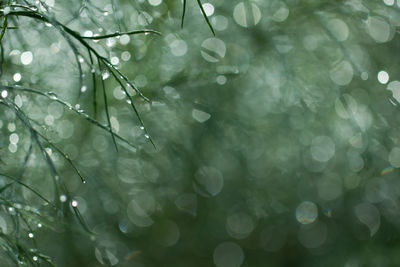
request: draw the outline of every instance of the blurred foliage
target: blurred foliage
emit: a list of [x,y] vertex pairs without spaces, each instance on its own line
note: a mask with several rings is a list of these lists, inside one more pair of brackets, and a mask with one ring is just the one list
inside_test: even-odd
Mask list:
[[262,266],[400,266],[400,179],[400,140],[399,136],[400,66],[396,56],[399,49],[400,2],[393,0],[212,0],[208,1],[124,0],[20,0],[16,1],[0,0],[0,241],[2,266],[177,266],[257,267]]

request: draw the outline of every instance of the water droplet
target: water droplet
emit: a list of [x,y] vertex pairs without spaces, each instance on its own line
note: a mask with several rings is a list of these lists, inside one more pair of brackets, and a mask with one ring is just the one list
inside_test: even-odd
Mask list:
[[384,18],[377,16],[370,16],[367,21],[367,30],[371,37],[378,43],[383,43],[389,41],[390,38],[391,28],[389,24]]
[[230,236],[231,236],[237,239],[242,239],[246,237],[252,232],[254,228],[254,224],[252,218],[248,215],[245,213],[240,212],[238,213],[231,214],[228,218],[227,216],[226,225],[226,229]]
[[126,51],[124,51],[123,53],[122,51],[121,58],[123,61],[129,61],[131,57],[131,56],[130,52]]
[[189,194],[184,194],[180,196],[175,200],[175,204],[179,210],[186,212],[194,216],[196,215],[197,209],[197,199],[196,195],[192,193],[187,193]]
[[75,208],[78,206],[78,202],[76,200],[72,200],[71,202],[71,206]]
[[48,92],[47,94],[50,98],[54,100],[57,99],[57,95],[53,92]]
[[327,26],[327,27],[337,41],[343,42],[343,41],[347,40],[347,39],[349,35],[349,31],[348,27],[346,23],[340,19],[332,19],[328,21]]
[[65,202],[67,199],[66,195],[60,195],[59,199],[60,199],[61,202]]
[[23,65],[28,65],[32,62],[33,58],[33,55],[31,51],[26,51],[22,53],[20,58]]
[[224,183],[224,179],[222,174],[217,168],[204,166],[199,169],[196,173],[193,182],[193,186],[196,192],[201,195],[205,197],[210,197],[215,196],[220,193],[223,187]]
[[316,205],[313,202],[309,201],[303,201],[296,209],[296,218],[299,223],[304,224],[308,224],[312,223],[317,219],[318,215],[318,209]]
[[313,138],[311,146],[311,154],[314,160],[321,162],[326,162],[332,158],[335,154],[335,144],[330,137],[326,136],[318,136],[314,138]]
[[368,227],[370,231],[370,236],[372,236],[379,230],[381,222],[379,210],[373,205],[369,203],[365,202],[365,203],[358,204],[354,209],[355,214],[359,221]]
[[111,64],[114,65],[118,65],[119,63],[119,58],[117,57],[112,57],[111,60]]
[[214,6],[210,3],[204,3],[202,6],[205,12],[208,17],[213,15],[214,13]]
[[341,62],[335,65],[330,71],[330,77],[333,82],[341,86],[348,85],[352,80],[354,73],[352,65],[347,61],[341,61]]
[[214,63],[219,61],[225,57],[226,51],[226,47],[225,43],[221,40],[216,38],[208,38],[202,43],[201,48],[201,54],[202,56],[206,61]]
[[171,50],[171,53],[175,56],[179,57],[184,55],[187,53],[188,47],[185,41],[183,40],[174,40],[169,46]]
[[1,97],[4,98],[6,98],[8,95],[8,91],[7,90],[3,90],[1,93]]
[[11,8],[7,6],[3,9],[3,14],[6,15],[7,15],[11,12]]
[[243,2],[239,2],[235,7],[233,12],[233,16],[236,23],[243,27],[250,27],[256,25],[260,22],[261,18],[261,12],[259,8],[256,4],[253,3],[249,4]]
[[192,117],[198,122],[203,123],[211,118],[211,115],[208,113],[200,110],[194,109],[192,111]]
[[105,71],[102,72],[102,79],[105,80],[109,78],[110,77],[110,73],[109,72],[105,70]]
[[15,82],[19,82],[22,78],[21,74],[20,73],[16,73],[13,75],[13,79]]
[[389,75],[385,70],[384,72],[383,70],[379,72],[377,76],[377,78],[379,82],[379,83],[383,84],[387,84],[389,80]]

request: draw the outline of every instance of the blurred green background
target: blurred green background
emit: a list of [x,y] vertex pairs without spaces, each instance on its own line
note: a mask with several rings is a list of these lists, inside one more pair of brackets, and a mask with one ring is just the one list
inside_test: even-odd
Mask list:
[[[400,156],[399,122],[400,80],[399,50],[400,2],[393,0],[252,0],[212,0],[201,3],[217,36],[212,35],[196,1],[188,1],[184,24],[181,29],[182,2],[178,0],[117,0],[75,1],[47,0],[48,10],[38,1],[26,1],[86,37],[140,29],[155,29],[163,34],[122,35],[88,43],[125,74],[151,100],[147,103],[131,90],[135,104],[156,147],[152,145],[119,85],[109,73],[91,65],[86,49],[76,41],[83,74],[81,87],[74,52],[64,37],[54,26],[26,17],[14,17],[8,24],[19,28],[7,30],[2,41],[2,67],[0,89],[2,98],[15,103],[32,121],[33,127],[70,157],[87,180],[85,185],[61,154],[44,141],[46,148],[69,192],[67,196],[55,191],[52,174],[32,136],[13,111],[0,106],[0,172],[21,177],[22,181],[56,203],[62,196],[63,213],[55,213],[28,189],[15,184],[1,191],[0,239],[9,236],[28,247],[35,247],[52,258],[56,266],[212,266],[223,267],[294,266],[305,267],[328,266],[361,267],[400,266],[400,182],[399,178]],[[94,94],[91,70],[97,75],[97,120],[106,125],[107,121],[99,76],[105,81],[111,125],[114,131],[134,144],[136,149],[118,141],[118,152],[114,146],[110,134],[52,99],[16,90],[6,90],[4,86],[19,85],[54,94],[94,118],[93,98]],[[94,235],[87,234],[78,222],[71,205],[77,207]],[[11,208],[22,209],[26,205],[41,216],[26,215],[27,222]],[[13,261],[2,251],[3,266],[14,266]],[[22,167],[32,144],[32,152],[21,175]],[[11,181],[6,177],[0,176],[2,187]],[[10,1],[1,2],[3,14]]]

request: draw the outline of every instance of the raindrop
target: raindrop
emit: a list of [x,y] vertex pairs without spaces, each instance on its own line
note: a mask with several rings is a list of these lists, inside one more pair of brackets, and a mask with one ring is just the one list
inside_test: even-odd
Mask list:
[[214,63],[219,61],[225,57],[226,52],[226,48],[225,44],[222,40],[215,38],[209,38],[204,41],[201,46],[201,54],[206,61],[212,62]]
[[102,79],[105,80],[109,78],[110,77],[110,73],[107,71],[105,69],[102,73]]
[[205,12],[208,17],[214,14],[214,6],[212,4],[208,3],[204,3],[202,6]]
[[48,92],[47,94],[51,99],[56,100],[57,99],[57,95],[53,92]]
[[271,19],[277,22],[282,22],[286,20],[288,18],[289,14],[289,10],[284,2],[276,2],[273,5],[274,12]]
[[184,194],[180,196],[175,200],[175,204],[179,210],[186,212],[194,216],[196,215],[197,209],[197,198],[195,194],[187,193],[189,194]]
[[93,32],[89,30],[88,30],[84,32],[83,36],[88,37],[92,37],[93,36]]
[[356,217],[360,220],[360,222],[364,224],[369,228],[370,232],[370,236],[372,236],[379,230],[380,224],[380,214],[377,208],[373,205],[369,203],[361,203],[355,207],[355,213]]
[[159,6],[162,2],[162,0],[148,0],[149,4],[153,6]]
[[8,91],[7,90],[3,90],[1,93],[1,97],[4,98],[6,98],[8,95]]
[[224,181],[222,174],[219,170],[213,167],[209,167],[203,166],[195,173],[195,177],[193,181],[193,186],[196,192],[201,195],[205,197],[215,196],[220,193],[223,187]]
[[400,148],[398,147],[393,147],[388,156],[388,160],[393,167],[398,168],[400,167]]
[[221,31],[226,30],[228,27],[228,19],[225,17],[221,15],[216,16],[212,17],[211,21],[213,24],[213,26],[216,30]]
[[362,72],[361,75],[361,79],[363,80],[367,80],[368,78],[368,73],[366,72]]
[[12,133],[9,138],[10,143],[15,144],[17,144],[19,140],[19,136],[15,133]]
[[246,237],[252,232],[254,228],[254,224],[252,218],[248,215],[245,213],[236,213],[231,215],[227,218],[226,225],[227,232],[233,237],[238,239],[242,239]]
[[119,63],[119,58],[117,57],[112,57],[111,60],[111,64],[114,65],[118,65]]
[[13,79],[15,82],[19,82],[22,78],[21,74],[20,73],[16,73],[13,75]]
[[332,19],[328,21],[327,26],[327,27],[332,34],[335,38],[337,40],[341,42],[345,41],[348,38],[349,34],[349,30],[347,24],[343,21],[339,19]]
[[106,41],[106,45],[109,47],[111,47],[115,46],[117,42],[116,38],[108,38]]
[[127,209],[127,213],[128,217],[132,223],[139,227],[147,227],[153,224],[154,222],[150,215],[154,210],[156,204],[154,199],[151,195],[139,194],[128,204]]
[[16,214],[16,212],[14,208],[12,207],[8,207],[8,210],[9,214],[14,215]]
[[261,18],[261,12],[258,6],[254,3],[249,3],[239,2],[235,7],[233,12],[233,16],[236,23],[243,27],[250,27],[256,25],[260,22]]
[[82,63],[84,62],[84,58],[80,55],[78,55],[78,60],[81,64]]
[[78,206],[78,202],[76,200],[72,200],[71,202],[71,206],[75,208]]
[[171,52],[174,56],[178,56],[179,57],[185,55],[187,52],[188,47],[187,46],[186,42],[182,40],[175,40],[168,46],[170,46]]
[[60,195],[60,197],[59,198],[61,202],[65,202],[67,199],[68,198],[64,195]]
[[121,58],[123,61],[129,61],[131,57],[131,55],[128,51],[124,51],[123,53],[122,51]]
[[383,0],[384,3],[389,6],[393,6],[395,1],[393,0]]
[[383,18],[375,16],[370,16],[367,21],[367,30],[370,35],[376,42],[381,43],[388,41],[390,37],[390,30],[391,32],[390,26]]
[[326,136],[318,136],[314,138],[313,138],[311,146],[311,154],[314,160],[321,162],[326,162],[332,158],[334,156],[335,152],[335,145],[330,137]]
[[316,205],[313,202],[309,201],[303,201],[296,209],[296,218],[299,223],[304,224],[308,224],[312,223],[317,219],[318,215],[318,209]]
[[216,82],[220,85],[224,85],[227,81],[227,77],[223,75],[219,75],[218,77],[217,75]]
[[332,81],[338,85],[342,86],[347,85],[351,82],[354,74],[352,65],[347,61],[342,61],[334,66],[330,71],[330,77]]
[[130,38],[129,35],[125,34],[121,36],[119,40],[122,45],[126,45],[130,42]]
[[3,14],[6,15],[7,15],[11,12],[11,8],[8,6],[6,6],[3,10]]
[[31,51],[27,51],[22,53],[20,59],[21,57],[21,61],[23,65],[28,65],[32,62],[33,58],[33,55]]
[[379,83],[383,84],[387,84],[389,80],[389,74],[385,71],[381,70],[383,71],[379,71],[377,75],[377,80],[378,78]]
[[192,111],[192,117],[197,121],[201,123],[202,123],[210,119],[211,115],[208,113],[200,110],[194,109]]
[[393,81],[389,83],[387,87],[387,90],[390,90],[392,93],[393,98],[396,99],[400,104],[400,81]]
[[357,111],[358,107],[357,103],[352,96],[348,94],[344,94],[335,101],[335,108],[337,115],[344,119],[347,119],[352,118]]
[[114,250],[113,247],[106,243],[105,244],[95,248],[95,256],[96,258],[102,265],[113,266],[119,263],[119,262],[118,258],[113,254],[116,253],[111,251]]
[[11,133],[12,132],[16,130],[16,127],[14,123],[9,123],[8,125],[8,129]]

